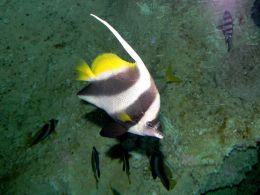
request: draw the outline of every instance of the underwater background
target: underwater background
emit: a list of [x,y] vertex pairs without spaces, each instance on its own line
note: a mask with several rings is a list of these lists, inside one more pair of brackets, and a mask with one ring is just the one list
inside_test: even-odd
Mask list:
[[[259,0],[115,0],[22,0],[0,0],[0,190],[0,194],[45,194],[139,194],[252,194],[259,193],[260,180],[259,155],[260,133],[260,55]],[[90,63],[98,55],[105,52],[112,52],[128,61],[133,61],[108,29],[91,17],[90,12],[110,23],[135,50],[141,57],[155,81],[161,96],[160,120],[163,128],[164,138],[160,141],[154,138],[136,136],[129,134],[120,140],[101,137],[98,131],[110,120],[101,110],[97,110],[93,105],[83,103],[76,95],[87,83],[75,81],[75,66],[81,58]],[[226,9],[232,14],[232,48],[228,51],[223,32],[223,14]],[[167,76],[169,72],[174,79],[169,81]],[[100,171],[100,177],[96,174],[98,164]],[[153,170],[158,174],[155,178]]]

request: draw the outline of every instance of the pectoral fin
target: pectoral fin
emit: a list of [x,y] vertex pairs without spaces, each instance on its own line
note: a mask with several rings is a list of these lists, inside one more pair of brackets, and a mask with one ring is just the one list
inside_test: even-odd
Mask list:
[[103,127],[101,131],[100,130],[100,135],[104,137],[114,138],[119,136],[127,132],[127,131],[128,130],[119,124],[115,123],[111,123]]
[[131,118],[127,113],[123,112],[119,114],[118,115],[118,120],[122,122],[132,122],[132,119]]

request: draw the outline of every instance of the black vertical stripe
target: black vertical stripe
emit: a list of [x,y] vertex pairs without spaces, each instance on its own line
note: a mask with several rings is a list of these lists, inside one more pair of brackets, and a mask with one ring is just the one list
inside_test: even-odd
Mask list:
[[91,81],[91,83],[80,91],[79,91],[77,95],[84,96],[94,96],[105,95],[110,96],[118,94],[126,90],[135,84],[138,80],[140,76],[140,75],[139,71],[137,67],[133,67],[135,68],[130,68],[125,71],[122,72],[103,80],[97,81]]
[[[154,101],[158,92],[153,80],[151,78],[151,84],[150,88],[145,91],[140,95],[138,99],[126,108],[124,112],[128,114],[132,120],[132,122],[128,122],[124,125],[127,125],[128,128],[138,123],[145,113],[149,108]],[[115,116],[114,119],[119,113],[114,113],[116,114],[112,114]]]

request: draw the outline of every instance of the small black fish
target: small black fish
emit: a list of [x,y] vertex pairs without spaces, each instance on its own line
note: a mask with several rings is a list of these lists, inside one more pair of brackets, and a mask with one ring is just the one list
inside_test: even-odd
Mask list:
[[123,164],[123,171],[125,171],[127,175],[129,183],[130,184],[131,184],[130,175],[130,169],[129,158],[130,156],[126,150],[123,150],[123,154],[122,158]]
[[151,155],[150,162],[151,170],[153,179],[155,179],[158,177],[159,177],[162,183],[168,191],[174,188],[176,184],[176,181],[172,179],[172,174],[170,168],[164,163],[163,158],[164,158],[162,153],[159,151],[160,152],[156,152]]
[[99,154],[95,147],[93,146],[92,154],[91,158],[92,170],[93,171],[96,182],[96,186],[98,187],[98,179],[100,178],[100,174],[99,161]]
[[44,124],[42,128],[34,135],[30,144],[30,146],[32,146],[40,142],[41,141],[42,141],[47,137],[54,131],[56,126],[58,122],[58,120],[52,119],[47,122],[49,123]]
[[233,27],[233,19],[231,13],[227,10],[225,10],[223,15],[223,19],[221,27],[223,33],[225,38],[225,41],[228,47],[228,50],[229,52],[232,46]]

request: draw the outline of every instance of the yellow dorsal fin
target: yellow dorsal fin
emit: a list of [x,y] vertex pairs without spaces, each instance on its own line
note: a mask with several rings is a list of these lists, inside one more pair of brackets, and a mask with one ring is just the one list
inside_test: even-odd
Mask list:
[[118,115],[118,120],[120,120],[122,122],[130,122],[133,120],[131,118],[127,113],[123,112],[119,114]]
[[81,61],[79,62],[76,69],[78,73],[77,78],[77,80],[87,81],[94,78],[95,76],[92,71],[88,64],[83,60],[79,60]]
[[116,71],[117,71],[124,68],[128,68],[135,67],[135,63],[131,63],[126,61],[122,59],[116,55],[111,53],[105,53],[96,57],[92,64],[91,68],[94,74],[95,75],[97,76],[105,72]]

